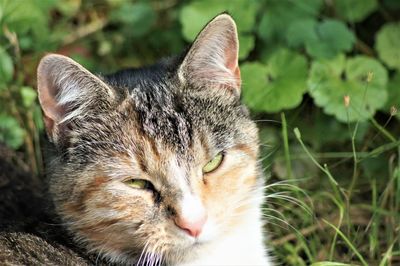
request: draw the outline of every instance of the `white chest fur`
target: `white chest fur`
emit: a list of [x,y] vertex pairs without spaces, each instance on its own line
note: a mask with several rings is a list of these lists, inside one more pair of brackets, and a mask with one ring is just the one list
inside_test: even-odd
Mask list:
[[272,266],[273,264],[267,255],[267,251],[264,244],[264,239],[262,229],[262,223],[259,212],[258,210],[254,210],[246,219],[240,227],[219,239],[216,243],[203,250],[198,255],[198,259],[179,266],[191,266],[240,265],[249,265]]

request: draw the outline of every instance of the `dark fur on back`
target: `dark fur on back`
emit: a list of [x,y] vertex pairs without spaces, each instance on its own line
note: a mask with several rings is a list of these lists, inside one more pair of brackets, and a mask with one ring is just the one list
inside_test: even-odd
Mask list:
[[33,175],[22,169],[26,168],[17,164],[12,158],[19,160],[19,156],[2,144],[0,142],[0,265],[83,265],[90,264],[91,259],[82,257],[80,249],[76,248],[68,238],[63,228],[52,211],[46,199],[45,184],[42,179],[33,178]]

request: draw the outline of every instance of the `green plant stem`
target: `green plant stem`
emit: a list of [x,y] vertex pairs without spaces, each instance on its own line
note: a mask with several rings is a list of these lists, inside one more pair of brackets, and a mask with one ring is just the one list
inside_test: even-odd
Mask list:
[[[298,128],[294,128],[294,133],[300,144],[313,163],[323,172],[327,175],[330,182],[335,195],[334,201],[340,210],[339,227],[342,225],[344,213],[343,205],[343,201],[344,202],[340,192],[339,186],[338,184],[331,174],[326,164],[323,166],[317,162],[304,143],[301,138],[301,134]],[[329,256],[332,261],[334,253],[337,239],[337,234],[335,234],[333,238],[330,251],[330,255]]]
[[374,56],[375,54],[374,50],[363,41],[361,39],[357,39],[355,46],[356,48],[357,49],[363,53],[369,56]]
[[287,128],[287,123],[286,118],[284,113],[282,111],[281,115],[282,125],[282,135],[284,147],[285,160],[286,164],[287,172],[287,176],[289,179],[293,179],[291,161],[290,154],[288,137]]
[[[396,224],[399,225],[400,223],[400,145],[398,146],[397,155],[397,167],[394,172],[394,175],[397,180],[397,185],[395,199],[395,212],[394,212],[396,215]],[[397,240],[398,247],[400,250],[400,237],[398,237]],[[400,230],[400,226],[396,229],[399,230]]]
[[311,160],[320,170],[326,174],[332,183],[336,186],[338,186],[338,184],[329,171],[329,170],[326,165],[323,166],[319,164],[313,156],[305,145],[301,138],[301,135],[299,130],[296,128],[294,129],[295,135],[296,137],[305,152]]
[[[334,159],[353,158],[354,155],[353,152],[324,152],[320,153],[317,152],[313,153],[314,157],[320,159]],[[290,156],[291,160],[308,158],[308,155],[305,153],[292,153]],[[370,156],[369,152],[357,152],[357,156],[360,160],[366,157]],[[281,161],[285,160],[285,156],[278,156],[274,158],[277,161]]]
[[[342,226],[343,222],[344,213],[345,211],[343,207],[340,203],[336,198],[333,198],[333,202],[335,203],[339,210],[339,218],[337,227],[339,228]],[[329,254],[329,258],[332,262],[334,254],[337,241],[337,238],[338,234],[336,231],[335,234],[333,237]],[[346,222],[349,223],[349,221]]]
[[[353,173],[352,178],[348,191],[347,204],[349,205],[350,203],[353,190],[358,178],[357,166],[358,166],[356,149],[355,144],[355,138],[357,134],[359,124],[360,120],[360,116],[359,115],[354,129],[352,135],[350,129],[349,115],[348,110],[350,110],[346,107],[347,116],[348,120],[347,122],[349,130],[349,132],[351,135],[352,150],[353,152]],[[366,85],[364,91],[362,100],[362,104],[365,105],[366,98],[368,89],[369,88],[369,84],[371,80],[369,78],[371,74],[371,79],[373,78],[372,73],[368,73],[368,76]]]
[[370,256],[373,257],[375,256],[377,246],[379,249],[378,236],[378,228],[379,224],[378,223],[380,216],[380,215],[377,210],[378,209],[377,192],[376,178],[372,179],[371,187],[372,193],[372,203],[373,215],[371,219],[371,231],[372,231],[369,237],[370,241],[369,252],[370,250]]
[[353,131],[353,133],[351,133],[350,125],[349,121],[349,117],[348,108],[346,108],[348,121],[347,123],[349,131],[349,133],[351,136],[352,149],[353,157],[353,173],[350,185],[348,189],[348,196],[347,201],[348,199],[348,204],[349,206],[353,190],[358,178],[357,170],[358,166],[357,161],[357,155],[355,143],[355,139],[358,129],[359,124],[359,120],[357,120],[357,122]]
[[390,265],[389,263],[391,259],[392,256],[395,255],[393,251],[393,248],[395,243],[399,238],[400,237],[396,237],[396,238],[385,253],[379,265],[379,266],[383,266]]
[[325,220],[322,220],[326,223],[331,227],[339,234],[349,247],[355,254],[358,258],[362,264],[362,265],[367,266],[369,265],[365,260],[361,254],[358,251],[347,237],[335,226],[329,222]]
[[369,152],[369,154],[358,161],[359,162],[360,162],[365,159],[378,156],[383,153],[387,151],[392,149],[397,148],[400,146],[400,140],[393,142],[382,145],[376,148]]
[[373,125],[377,128],[379,132],[391,141],[394,142],[396,142],[396,138],[392,135],[373,118],[370,119],[370,120]]
[[63,38],[62,42],[62,46],[66,46],[75,42],[78,40],[82,39],[82,38],[102,29],[107,25],[108,22],[109,21],[103,18],[99,18],[99,19],[94,20],[91,22],[78,28],[77,29],[77,30],[68,35]]

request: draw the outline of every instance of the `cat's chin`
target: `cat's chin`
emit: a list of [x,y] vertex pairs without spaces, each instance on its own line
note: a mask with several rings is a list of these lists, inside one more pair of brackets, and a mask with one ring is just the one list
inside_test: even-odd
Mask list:
[[112,263],[124,265],[185,265],[189,262],[188,266],[193,261],[195,261],[204,254],[218,242],[216,239],[212,240],[204,238],[196,238],[188,236],[180,236],[174,244],[174,246],[165,251],[165,253],[161,255],[156,253],[146,252],[138,255],[136,254],[132,256],[129,251],[125,252],[120,250],[113,250],[112,248],[100,247],[92,250],[93,254],[102,254],[99,256]]

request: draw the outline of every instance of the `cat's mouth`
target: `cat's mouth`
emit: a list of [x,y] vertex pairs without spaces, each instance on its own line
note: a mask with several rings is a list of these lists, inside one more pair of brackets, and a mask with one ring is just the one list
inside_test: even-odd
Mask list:
[[187,242],[186,241],[188,249],[193,248],[199,248],[204,246],[210,244],[211,241],[212,243],[212,238],[208,237],[205,235],[201,235],[198,237],[194,237],[186,238]]
[[192,245],[194,248],[201,247],[205,245],[207,245],[208,242],[207,241],[203,241],[196,239],[194,243]]
[[201,238],[203,237],[195,237],[197,238],[190,237],[192,238],[185,238],[183,244],[184,245],[178,245],[177,244],[176,249],[184,252],[192,252],[202,248],[210,244],[211,243],[211,239]]

